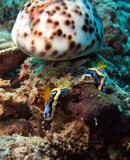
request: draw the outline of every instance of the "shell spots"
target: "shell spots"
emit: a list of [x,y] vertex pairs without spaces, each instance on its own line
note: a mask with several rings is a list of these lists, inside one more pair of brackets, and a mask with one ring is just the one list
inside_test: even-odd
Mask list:
[[89,21],[86,17],[84,20],[84,21],[86,25],[89,25]]
[[75,9],[74,12],[80,16],[82,16],[82,11],[79,9]]
[[67,4],[64,2],[61,3],[61,4],[64,9],[67,10],[68,8]]
[[99,14],[97,13],[95,8],[93,6],[93,16],[98,19],[99,18],[101,18],[97,15]]
[[92,20],[89,20],[89,23],[92,24]]
[[65,39],[67,35],[65,34],[63,34],[63,36]]
[[73,41],[71,41],[69,45],[69,49],[73,49],[75,47],[76,43]]
[[46,12],[49,16],[51,12],[50,11],[46,11]]
[[77,13],[81,16],[82,16],[82,12],[80,11]]
[[66,10],[69,8],[67,6],[63,8]]
[[53,32],[51,37],[56,36],[56,32]]
[[96,13],[96,9],[93,7],[92,11],[93,9],[93,13]]
[[21,10],[22,12],[25,8],[25,7],[24,5]]
[[63,1],[61,4],[64,8],[67,7],[66,3]]
[[62,30],[60,29],[57,30],[57,35],[60,36],[62,35]]
[[86,51],[90,48],[89,44],[88,47],[87,45],[84,51]]
[[35,52],[35,48],[36,49],[34,45],[35,45],[35,40],[31,40],[31,51],[34,52]]
[[52,36],[50,37],[51,41],[54,37]]
[[78,43],[76,47],[76,48],[78,51],[81,47],[81,43]]
[[55,26],[58,26],[59,24],[58,20],[57,22],[56,20],[54,23]]
[[38,33],[38,31],[36,29],[34,32],[35,37]]
[[57,49],[56,51],[55,49],[52,53],[52,56],[56,56],[58,53]]
[[35,40],[32,40],[31,43],[32,46],[34,46]]
[[72,25],[76,24],[75,23],[74,20],[71,21]]
[[49,15],[52,16],[56,13],[56,10],[52,10]]
[[65,20],[65,25],[69,26],[70,25],[70,21],[69,20]]
[[97,13],[93,13],[94,17],[97,18],[98,18],[98,14]]
[[94,38],[91,42],[90,48],[92,48],[93,47],[95,43],[95,39]]
[[72,25],[72,29],[75,29],[75,25]]
[[86,18],[89,18],[89,14],[87,12],[85,15]]
[[48,24],[53,24],[55,27],[59,25],[59,22],[57,21],[53,21],[52,19],[48,18],[47,21]]
[[69,14],[68,12],[67,17],[70,18],[71,16],[70,12]]
[[100,39],[100,38],[99,34],[96,34],[96,38],[98,42]]
[[66,11],[64,11],[63,10],[62,15],[66,15]]
[[88,31],[88,27],[85,25],[83,25],[82,28],[83,31],[86,32]]
[[28,35],[29,34],[25,33],[23,34],[24,38],[28,36]]
[[60,10],[61,8],[58,6],[55,7],[56,10]]
[[38,33],[38,36],[42,36],[42,32],[40,30]]
[[27,4],[26,7],[30,7],[31,6],[31,2]]
[[45,46],[45,50],[50,50],[52,46],[51,47],[51,43],[47,42],[46,42]]
[[39,54],[40,57],[43,57],[47,54],[43,51],[41,51]]
[[61,5],[64,6],[66,6],[66,3],[63,1]]
[[35,6],[32,6],[30,10],[30,13],[34,12],[35,8]]
[[76,5],[74,11],[74,12],[80,16],[82,16],[82,12],[79,6],[80,5]]
[[72,35],[68,35],[68,39],[71,40],[72,39]]
[[94,32],[94,28],[90,26],[89,29],[89,33],[92,34]]
[[25,9],[25,13],[28,13],[28,9],[26,7]]
[[47,20],[47,23],[52,23],[53,22],[49,17]]
[[53,12],[54,15],[56,12],[56,10],[52,10],[51,16]]
[[45,11],[43,10],[39,10],[38,13],[41,14]]
[[94,20],[94,27],[96,27],[96,22]]
[[80,9],[81,8],[77,5],[76,4],[76,8]]
[[90,7],[87,3],[86,5],[86,8],[89,9],[90,9]]

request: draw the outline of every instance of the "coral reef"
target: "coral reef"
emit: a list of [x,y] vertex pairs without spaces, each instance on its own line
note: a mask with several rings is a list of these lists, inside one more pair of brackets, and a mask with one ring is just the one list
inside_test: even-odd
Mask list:
[[[113,49],[114,54],[119,55],[117,54],[122,54],[122,52],[124,52],[129,49],[127,42],[129,41],[129,29],[127,28],[128,22],[124,22],[124,21],[124,17],[128,17],[128,18],[125,18],[126,21],[129,18],[129,15],[129,14],[126,16],[122,15],[122,11],[125,13],[123,14],[127,14],[129,6],[129,5],[124,9],[120,9],[123,8],[126,6],[126,2],[120,2],[122,1],[116,2],[112,0],[107,1],[107,0],[100,1],[96,0],[95,0],[92,2],[96,5],[95,6],[100,14],[103,21],[105,34],[105,41],[106,45]],[[124,27],[125,25],[125,29]]]
[[[107,47],[103,50],[102,55],[109,60],[115,64],[118,69],[118,72],[116,76],[121,80],[119,81],[125,81],[129,83],[128,81],[130,73],[129,70],[130,66],[129,62],[130,58],[129,59],[130,49],[130,33],[129,22],[130,16],[129,12],[130,8],[130,4],[129,3],[125,1],[103,0],[102,1],[94,0],[93,3],[97,9],[103,21],[104,27],[105,43]],[[108,54],[103,54],[106,53]],[[110,58],[113,57],[115,58]]]
[[[43,159],[58,160],[77,160],[81,159],[86,160],[129,160],[130,150],[130,82],[130,62],[129,53],[130,49],[129,42],[130,38],[129,34],[130,29],[129,24],[130,15],[129,12],[130,8],[129,1],[105,0],[91,0],[92,4],[96,7],[103,21],[105,34],[105,45],[101,52],[97,54],[93,54],[83,58],[80,58],[69,61],[45,61],[32,57],[28,57],[18,49],[12,42],[9,30],[14,22],[12,15],[16,15],[23,2],[10,0],[6,1],[2,0],[0,6],[4,11],[0,18],[1,25],[0,26],[0,98],[0,159],[9,160]],[[52,112],[51,107],[54,103],[55,112],[49,121],[44,118],[45,107],[50,99],[48,114]],[[100,70],[106,77],[108,82],[102,81],[98,68],[105,70]],[[61,96],[61,89],[65,87],[68,89],[68,93]],[[99,89],[99,86],[107,85],[105,90]],[[9,13],[10,9],[13,12]]]
[[[89,155],[89,150],[93,151],[97,151],[96,157],[100,159],[100,156],[106,159],[115,155],[121,159],[124,153],[123,148],[127,148],[127,138],[125,141],[126,145],[123,147],[124,143],[123,139],[124,139],[130,130],[129,119],[129,95],[116,85],[109,86],[107,90],[107,94],[98,90],[93,80],[88,78],[81,81],[80,77],[81,77],[83,71],[77,69],[83,65],[87,67],[86,61],[81,60],[81,64],[79,60],[70,63],[71,69],[68,65],[68,62],[50,63],[51,62],[45,63],[43,61],[33,58],[27,58],[21,68],[20,74],[19,75],[21,83],[20,88],[13,89],[12,93],[8,91],[9,82],[3,84],[4,87],[7,85],[3,92],[3,96],[6,95],[1,108],[6,108],[1,113],[1,120],[6,118],[16,117],[18,121],[9,120],[6,122],[1,122],[1,125],[8,124],[7,127],[3,128],[3,134],[9,135],[21,133],[23,135],[29,134],[39,136],[47,141],[45,146],[48,145],[48,152],[42,148],[46,156],[53,159],[57,158],[62,159],[68,159],[82,157],[91,159],[94,153]],[[44,103],[45,105],[44,99],[41,99],[40,95],[43,86],[49,86],[53,88],[60,86],[70,86],[71,92],[66,96],[59,99],[54,116],[51,122],[46,121],[43,117]],[[11,106],[15,107],[11,114],[10,108]],[[26,120],[21,125],[21,119],[25,118]],[[118,149],[115,145],[120,143],[120,147]],[[18,151],[17,156],[22,157],[25,151],[21,156]],[[15,129],[15,123],[20,127]],[[101,151],[105,152],[105,155],[100,154]],[[30,125],[30,131],[26,126]],[[7,105],[7,98],[10,105]],[[40,139],[40,143],[45,144]],[[126,149],[126,158],[128,153]],[[10,155],[14,156],[12,151]],[[39,70],[39,66],[43,66]],[[52,66],[56,66],[53,70]],[[31,154],[29,150],[28,156]],[[111,143],[107,144],[109,140]],[[40,153],[36,156],[39,157]],[[12,125],[10,128],[10,122]],[[22,108],[20,105],[21,102]]]
[[15,19],[18,12],[26,1],[27,0],[18,1],[20,0],[1,0],[0,3],[0,24],[3,24],[7,26],[11,29],[12,26],[14,22],[14,18]]

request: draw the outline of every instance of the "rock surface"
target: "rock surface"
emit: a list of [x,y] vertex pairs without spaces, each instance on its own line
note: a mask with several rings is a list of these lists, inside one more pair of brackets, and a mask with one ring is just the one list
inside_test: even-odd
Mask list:
[[3,26],[0,26],[0,38],[1,36],[0,43],[0,64],[1,62],[0,69],[0,75],[6,73],[10,71],[12,71],[18,67],[19,67],[22,62],[24,61],[27,56],[25,55],[18,49],[17,48],[13,43],[11,39],[11,35],[10,35],[9,31],[8,31],[5,29],[3,29]]

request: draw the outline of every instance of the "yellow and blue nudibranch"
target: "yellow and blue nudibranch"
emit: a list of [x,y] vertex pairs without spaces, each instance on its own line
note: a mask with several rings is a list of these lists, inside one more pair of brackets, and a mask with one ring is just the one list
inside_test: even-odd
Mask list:
[[[68,94],[72,89],[71,83],[69,83],[67,82],[65,86],[67,87],[58,87],[51,90],[51,88],[46,86],[41,94],[42,99],[43,98],[45,102],[43,114],[44,119],[48,121],[51,121],[54,115],[56,108],[56,107],[58,103],[60,98],[62,98]],[[107,89],[109,84],[108,79],[108,77],[104,69],[108,66],[105,63],[101,62],[99,62],[98,65],[98,67],[92,68],[88,68],[86,72],[82,75],[79,84],[82,81],[84,81],[85,77],[90,77],[94,78],[96,82],[98,85],[98,90],[105,92],[106,92]]]
[[69,90],[68,88],[64,87],[60,88],[62,87],[57,87],[59,88],[54,88],[54,89],[50,91],[50,89],[48,88],[44,91],[46,91],[44,95],[43,93],[43,98],[46,100],[44,109],[43,114],[44,119],[48,121],[52,120],[52,119],[54,115],[55,109],[56,111],[56,106],[58,102],[59,98],[63,97],[68,94]]
[[103,62],[99,62],[98,65],[98,67],[88,68],[86,72],[82,75],[81,79],[82,79],[83,81],[86,76],[89,77],[91,77],[95,79],[95,80],[98,85],[98,90],[105,92],[106,92],[107,88],[108,88],[109,82],[108,77],[104,69],[108,66]]
[[101,18],[89,0],[29,0],[24,6],[19,13],[17,17],[16,21],[12,30],[12,39],[19,49],[20,49],[25,53],[31,56],[46,60],[67,60],[72,59],[84,56],[93,53],[98,52],[102,47],[104,43],[104,30]]

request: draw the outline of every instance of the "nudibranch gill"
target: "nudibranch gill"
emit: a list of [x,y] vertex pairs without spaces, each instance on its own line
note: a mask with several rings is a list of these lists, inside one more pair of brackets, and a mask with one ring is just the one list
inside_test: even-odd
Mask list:
[[25,53],[31,56],[46,60],[67,60],[72,59],[94,53],[99,51],[103,45],[104,41],[104,33],[102,21],[99,15],[92,4],[91,4],[89,0],[29,0],[24,6],[19,13],[17,17],[16,21],[12,30],[12,38],[14,42],[20,50],[21,49]]

